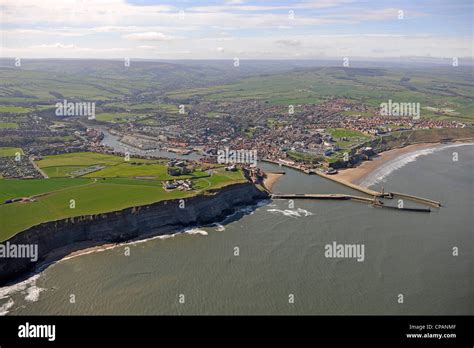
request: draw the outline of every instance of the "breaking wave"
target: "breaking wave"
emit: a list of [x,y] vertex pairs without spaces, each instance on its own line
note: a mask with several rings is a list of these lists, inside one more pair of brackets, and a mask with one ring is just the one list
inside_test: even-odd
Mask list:
[[278,209],[267,209],[268,212],[275,213],[286,216],[294,218],[305,217],[313,215],[314,214],[304,209],[299,208],[295,210],[288,209],[284,210]]
[[192,235],[208,235],[208,232],[204,230],[197,228],[192,228],[194,229],[189,229],[184,231],[184,233]]

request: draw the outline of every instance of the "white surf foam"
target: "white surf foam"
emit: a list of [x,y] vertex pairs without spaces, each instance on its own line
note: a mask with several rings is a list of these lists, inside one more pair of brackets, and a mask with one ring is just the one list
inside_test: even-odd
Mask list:
[[25,300],[29,301],[30,302],[35,302],[39,300],[40,293],[46,290],[46,289],[38,287],[37,288],[36,284],[27,289],[26,292]]
[[160,235],[144,239],[132,242],[127,243],[125,244],[130,244],[134,245],[148,242],[149,241],[157,239],[164,240],[171,238],[173,238],[177,235],[181,233],[182,232],[176,232],[178,233]]
[[298,212],[304,216],[307,217],[305,216],[310,216],[314,214],[304,209],[298,208],[297,211]]
[[404,154],[397,157],[392,161],[386,163],[382,165],[376,169],[360,182],[359,185],[365,187],[369,187],[378,183],[387,181],[385,179],[392,173],[397,170],[403,167],[409,163],[416,161],[418,157],[428,155],[450,148],[464,146],[470,146],[474,145],[473,143],[463,143],[459,144],[453,144],[445,145],[434,148],[422,149]]
[[28,288],[32,286],[36,286],[36,281],[39,277],[39,273],[23,281],[9,286],[5,286],[0,288],[0,299],[4,299],[9,297],[14,294],[17,293],[24,291]]
[[226,229],[222,224],[218,223],[214,223],[214,226],[218,227],[215,229],[219,232],[225,231]]
[[248,215],[253,215],[255,206],[248,206],[237,209],[236,211],[229,215],[224,218],[221,222],[225,222],[230,219],[237,215],[241,214]]
[[85,249],[87,250],[77,252],[72,255],[71,255],[64,257],[60,260],[57,261],[59,262],[69,260],[74,258],[77,257],[90,254],[104,251],[113,249],[122,245],[123,244],[115,244],[117,245],[112,245],[104,247],[94,247],[91,249]]
[[185,230],[184,233],[192,235],[208,235],[208,232],[204,230],[197,228],[192,228],[194,229]]
[[13,307],[14,303],[13,299],[9,298],[7,302],[1,306],[0,307],[0,316],[4,316],[9,313],[9,310]]
[[0,299],[7,299],[9,300],[0,307],[0,315],[4,315],[8,314],[10,309],[13,307],[14,303],[13,296],[20,294],[21,295],[25,295],[24,300],[31,302],[35,302],[39,300],[40,293],[46,290],[37,286],[36,283],[41,274],[37,274],[23,281],[13,285],[0,288]]
[[105,251],[129,245],[135,245],[145,243],[157,239],[161,240],[165,240],[170,238],[174,238],[174,237],[183,233],[194,235],[192,234],[196,234],[207,235],[207,232],[200,230],[202,232],[196,231],[193,229],[188,230],[184,230],[171,234],[167,234],[155,236],[148,238],[128,242],[118,243],[113,245],[109,245],[104,247],[94,247],[88,250],[81,251],[76,253],[73,255],[66,256],[57,262],[60,262],[72,259],[81,256]]
[[295,210],[289,209],[282,210],[280,209],[269,209],[266,211],[273,213],[275,213],[294,218],[305,217],[313,215],[314,214],[304,209],[299,208]]

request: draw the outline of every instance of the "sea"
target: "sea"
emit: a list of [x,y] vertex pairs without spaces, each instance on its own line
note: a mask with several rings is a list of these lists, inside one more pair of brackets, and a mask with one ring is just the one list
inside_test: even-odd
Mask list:
[[[256,205],[243,207],[225,219],[206,226],[194,226],[167,236],[161,236],[133,243],[101,248],[61,260],[23,282],[0,288],[0,315],[7,315],[214,315],[258,314],[309,315],[376,315],[384,314],[417,315],[460,315],[474,313],[473,269],[474,183],[474,144],[447,144],[434,149],[423,149],[404,155],[384,164],[363,180],[362,184],[368,187],[412,194],[440,201],[443,206],[428,213],[413,212],[384,209],[353,201],[267,200]],[[326,179],[287,168],[263,163],[263,170],[286,172],[274,186],[275,193],[343,193],[360,194]],[[327,247],[335,245],[363,245],[364,257],[362,261],[352,257],[327,257]],[[386,200],[386,204],[397,206],[399,201]],[[416,206],[405,200],[404,206]]]

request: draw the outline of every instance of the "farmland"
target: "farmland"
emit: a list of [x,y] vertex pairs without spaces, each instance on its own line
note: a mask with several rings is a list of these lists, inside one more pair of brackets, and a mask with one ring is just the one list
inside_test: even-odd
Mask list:
[[21,148],[13,147],[0,147],[0,157],[12,157],[16,155],[16,153],[21,153],[19,154],[23,155],[23,151]]
[[[149,204],[163,200],[190,197],[210,189],[218,188],[232,183],[245,182],[242,172],[227,172],[220,168],[212,169],[210,173],[199,171],[193,172],[189,175],[178,177],[171,177],[166,172],[166,168],[162,161],[137,159],[132,159],[133,163],[142,163],[139,165],[126,163],[122,157],[90,153],[77,153],[52,156],[48,156],[37,163],[49,174],[56,173],[56,178],[27,180],[0,180],[0,202],[13,198],[30,197],[35,201],[29,202],[18,202],[7,204],[0,204],[0,218],[2,225],[0,232],[0,240],[4,240],[22,230],[42,222],[89,214],[95,214],[120,210],[128,207]],[[161,180],[185,178],[192,178],[195,191],[164,191]],[[81,178],[60,178],[69,175],[74,168],[99,164],[106,166],[103,172],[96,172]],[[139,176],[147,176],[146,180],[133,178]],[[74,200],[74,207],[71,209],[71,200]]]
[[[438,68],[435,74],[429,69],[342,68],[328,67],[324,68],[309,69],[305,71],[278,74],[256,77],[250,77],[231,84],[169,92],[168,97],[177,100],[185,100],[196,97],[215,102],[253,100],[262,101],[277,105],[319,104],[327,97],[335,97],[348,98],[376,107],[390,99],[420,103],[424,108],[423,115],[429,117],[474,120],[474,107],[472,101],[472,92],[473,84],[469,77],[469,68],[455,70],[445,67]],[[437,108],[444,109],[449,107],[455,112],[441,115],[432,111]]]
[[97,115],[96,114],[96,119],[100,121],[112,122],[116,123],[120,123],[132,120],[137,120],[146,116],[142,114],[130,113],[116,112],[118,113],[101,113]]
[[0,128],[18,128],[18,124],[13,122],[0,122]]
[[31,109],[29,108],[15,106],[5,105],[0,105],[0,113],[27,113],[31,111]]
[[[80,176],[90,178],[133,177],[143,177],[152,178],[158,180],[165,180],[194,178],[210,176],[199,168],[187,175],[173,176],[167,174],[166,161],[162,160],[152,160],[132,158],[128,161],[123,157],[87,152],[81,153],[65,154],[48,156],[37,162],[38,166],[43,170],[51,177],[65,177]],[[81,175],[76,175],[80,170],[90,168],[96,166],[101,169]]]

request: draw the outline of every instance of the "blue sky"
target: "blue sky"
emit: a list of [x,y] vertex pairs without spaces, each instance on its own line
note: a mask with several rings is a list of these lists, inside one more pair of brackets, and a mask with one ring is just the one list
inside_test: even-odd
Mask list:
[[348,57],[359,58],[414,57],[472,57],[473,2],[466,0],[369,1],[343,0],[248,1],[242,0],[214,1],[91,0],[4,0],[0,4],[2,15],[1,56],[34,57],[146,58],[179,59],[222,59],[235,57],[256,59],[285,58],[318,59]]

